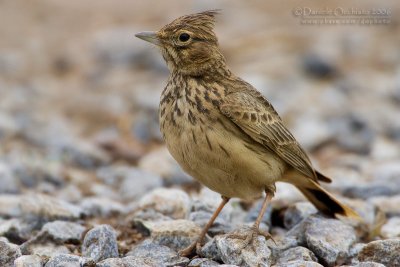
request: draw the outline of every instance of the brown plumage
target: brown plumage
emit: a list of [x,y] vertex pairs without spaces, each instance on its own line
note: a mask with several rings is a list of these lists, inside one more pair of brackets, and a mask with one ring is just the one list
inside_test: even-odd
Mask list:
[[[217,37],[213,31],[216,11],[208,11],[180,17],[156,32],[143,32],[135,36],[155,44],[159,47],[170,71],[170,77],[161,97],[160,106],[160,127],[169,151],[185,171],[205,185],[223,196],[223,201],[196,243],[200,244],[209,227],[222,208],[231,197],[237,197],[248,200],[258,198],[265,192],[267,196],[264,201],[263,208],[253,228],[255,234],[259,233],[258,227],[268,202],[275,192],[275,182],[281,181],[293,184],[322,212],[327,215],[357,216],[351,209],[341,203],[319,186],[319,181],[328,182],[332,181],[314,169],[306,153],[285,126],[270,102],[261,95],[255,88],[232,73],[227,66],[218,46]],[[190,254],[195,246],[195,244],[181,253]]]

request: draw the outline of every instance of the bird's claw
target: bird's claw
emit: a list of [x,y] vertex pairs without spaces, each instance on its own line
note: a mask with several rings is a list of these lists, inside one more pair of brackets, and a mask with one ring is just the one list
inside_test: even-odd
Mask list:
[[239,250],[241,250],[251,244],[253,245],[255,239],[256,240],[258,236],[259,235],[264,236],[266,240],[267,240],[271,239],[276,245],[276,243],[271,234],[267,232],[262,231],[257,227],[253,226],[251,229],[251,233],[247,234],[238,234],[236,233],[228,234],[227,238],[236,239],[240,239],[244,241],[240,244]]
[[191,257],[196,255],[197,254],[198,256],[201,250],[201,243],[197,241],[195,241],[187,247],[179,251],[178,254],[181,257]]

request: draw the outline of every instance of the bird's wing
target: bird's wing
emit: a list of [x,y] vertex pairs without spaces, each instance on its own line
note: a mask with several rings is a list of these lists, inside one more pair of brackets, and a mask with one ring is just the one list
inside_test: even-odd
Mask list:
[[254,140],[265,146],[274,152],[287,163],[306,176],[311,178],[317,180],[315,172],[308,157],[290,132],[284,125],[280,117],[272,106],[258,91],[248,90],[228,94],[224,99],[220,106],[221,112],[230,119],[248,135]]

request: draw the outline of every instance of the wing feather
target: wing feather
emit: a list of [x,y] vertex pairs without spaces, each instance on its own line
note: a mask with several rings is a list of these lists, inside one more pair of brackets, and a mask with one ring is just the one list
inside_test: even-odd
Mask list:
[[230,119],[247,134],[254,140],[267,147],[274,152],[287,163],[308,177],[317,180],[317,177],[308,157],[290,132],[284,125],[280,117],[272,106],[258,91],[251,90],[230,93],[226,96],[220,106],[221,112]]

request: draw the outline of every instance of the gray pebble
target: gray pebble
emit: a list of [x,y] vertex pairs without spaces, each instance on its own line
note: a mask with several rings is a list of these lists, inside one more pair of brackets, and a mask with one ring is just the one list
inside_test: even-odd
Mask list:
[[400,239],[387,239],[385,240],[380,240],[371,242],[362,248],[358,255],[358,260],[362,262],[363,261],[370,261],[380,263],[386,266],[400,266]]
[[201,248],[199,255],[202,257],[210,259],[217,261],[222,261],[221,254],[217,246],[216,242],[216,238],[214,237],[203,245]]
[[272,266],[275,267],[322,267],[324,266],[316,262],[312,261],[304,261],[300,260],[298,261],[292,261],[284,263],[282,263]]
[[132,249],[126,256],[133,256],[137,258],[149,258],[162,264],[170,266],[183,265],[187,265],[190,259],[183,257],[179,257],[177,252],[166,246],[161,245],[153,243],[151,240],[148,239],[143,242]]
[[197,239],[201,231],[201,228],[191,221],[185,220],[174,220],[170,221],[150,222],[143,222],[144,226],[150,231],[151,235],[151,239],[157,244],[163,245],[171,248],[177,251],[183,249],[188,246]]
[[76,223],[64,221],[54,221],[45,224],[42,229],[42,234],[49,236],[53,240],[59,243],[72,243],[77,244],[81,242],[82,236],[86,228]]
[[126,208],[120,203],[110,199],[103,197],[87,197],[89,198],[84,198],[80,204],[80,206],[85,214],[86,216],[93,217],[106,217],[118,215],[126,212]]
[[304,247],[298,247],[290,248],[281,252],[278,256],[278,258],[276,262],[276,264],[280,264],[282,265],[287,262],[294,261],[312,261],[317,262],[318,260],[312,251]]
[[312,216],[306,219],[304,233],[305,242],[307,246],[324,264],[324,265],[331,266],[342,264],[348,259],[350,247],[356,242],[356,236],[353,228],[338,220]]
[[45,257],[54,257],[61,254],[70,254],[71,252],[66,246],[62,245],[56,245],[52,243],[40,243],[43,241],[39,240],[35,240],[37,239],[30,241],[26,242],[20,246],[21,250],[24,255],[30,254],[33,255],[37,255]]
[[106,259],[96,264],[96,267],[168,267],[165,265],[161,264],[158,262],[150,258],[139,258],[132,256],[126,256],[128,257],[120,258],[112,258]]
[[298,202],[294,204],[293,204],[285,211],[284,216],[284,226],[288,229],[290,229],[304,219],[310,215],[313,214],[317,213],[317,209],[309,202]]
[[22,255],[20,249],[17,245],[10,243],[6,238],[2,237],[0,237],[0,266],[5,267],[13,267],[14,261],[16,259]]
[[98,225],[91,229],[85,236],[82,246],[82,254],[83,256],[91,258],[97,262],[105,259],[110,258],[118,257],[118,247],[117,243],[115,230],[111,226],[107,225]]
[[379,263],[373,262],[360,262],[353,265],[349,266],[346,265],[341,267],[387,267],[384,265]]
[[42,267],[44,264],[44,259],[37,255],[23,255],[15,260],[14,263],[15,267]]
[[183,219],[187,217],[189,213],[191,205],[190,199],[187,193],[179,189],[175,189],[159,188],[150,192],[142,197],[139,202],[139,208],[144,209],[152,209],[165,215],[175,219]]
[[189,264],[186,266],[191,267],[215,267],[220,266],[220,264],[212,260],[205,258],[196,258],[192,260],[191,260]]
[[40,224],[50,221],[58,220],[75,220],[80,218],[83,213],[80,207],[74,205],[60,199],[46,195],[38,194],[33,194],[31,195],[0,195],[0,216],[11,217],[20,217],[33,223]]
[[[272,262],[272,255],[271,251],[267,245],[267,242],[263,236],[259,236],[246,246],[243,247],[243,240],[230,237],[228,233],[227,235],[220,235],[215,237],[217,247],[221,256],[222,261],[227,264],[232,264],[242,266],[270,266]],[[242,228],[232,232],[232,234],[247,235],[251,234],[250,229],[246,229]]]
[[18,218],[12,218],[14,219],[2,220],[0,218],[0,236],[2,236],[6,237],[10,240],[15,243],[22,243],[26,241],[31,238],[32,232],[35,229],[36,225],[31,224],[33,223],[28,223]]
[[50,259],[45,265],[45,267],[75,267],[90,266],[94,266],[94,264],[93,260],[87,258],[83,258],[75,255],[64,254],[60,254],[50,258]]

